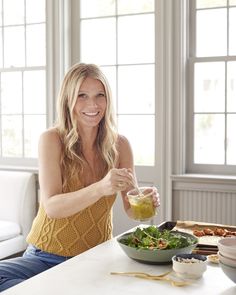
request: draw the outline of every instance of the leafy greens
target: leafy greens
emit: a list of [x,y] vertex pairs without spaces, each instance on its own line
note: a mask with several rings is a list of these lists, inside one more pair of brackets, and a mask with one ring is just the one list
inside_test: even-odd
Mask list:
[[134,248],[141,249],[146,249],[150,250],[159,249],[174,249],[183,248],[195,244],[197,241],[197,239],[186,236],[180,233],[171,231],[166,229],[162,231],[155,226],[150,226],[146,228],[138,228],[132,233],[125,237],[120,239],[120,243]]

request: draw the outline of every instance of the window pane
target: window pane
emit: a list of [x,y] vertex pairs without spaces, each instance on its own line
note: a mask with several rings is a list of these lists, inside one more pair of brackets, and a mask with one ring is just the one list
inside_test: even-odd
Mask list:
[[4,15],[4,25],[10,25],[23,24],[24,22],[24,0],[4,0],[3,3]]
[[3,17],[2,8],[2,0],[0,0],[0,26],[4,25],[3,24],[3,22],[2,15]]
[[117,77],[116,72],[116,67],[114,66],[107,66],[109,67],[103,66],[105,67],[101,67],[102,72],[104,73],[109,83],[111,89],[112,95],[112,97],[114,109],[116,112],[116,91],[117,93],[116,81]]
[[236,112],[236,63],[235,61],[233,62],[228,62],[227,69],[228,74],[227,75],[227,111],[230,112]]
[[235,36],[236,20],[236,8],[230,8],[229,11],[229,55],[236,55],[236,40]]
[[227,0],[196,0],[196,7],[199,8],[206,8],[219,7],[226,6],[227,4]]
[[194,163],[199,164],[224,164],[224,145],[225,131],[224,133],[225,128],[224,115],[216,115],[208,114],[204,115],[195,115],[194,126],[195,126],[194,135]]
[[225,108],[225,66],[224,62],[211,62],[207,63],[199,63],[195,64],[195,81],[194,108],[195,112],[224,112]]
[[236,116],[235,114],[233,115],[228,115],[227,118],[228,119],[227,124],[227,164],[232,165],[236,165],[236,139],[235,132],[236,120]]
[[229,5],[233,5],[231,6],[236,5],[236,0],[229,0]]
[[81,0],[80,2],[80,6],[81,18],[94,17],[114,15],[115,13],[115,0]]
[[1,74],[1,94],[2,110],[1,110],[3,114],[18,114],[22,113],[22,73],[20,72],[6,72]]
[[34,23],[45,22],[45,1],[43,0],[26,0],[26,23]]
[[2,26],[3,25],[2,20],[2,14],[3,16],[2,9],[2,0],[0,0],[0,26]]
[[[155,119],[153,115],[130,115],[132,116],[124,115],[120,115],[118,118],[118,125],[119,133],[127,137],[132,147],[134,155],[134,159],[135,165],[153,166],[155,161],[154,134]],[[129,128],[126,127],[129,126]]]
[[3,49],[2,34],[2,30],[0,27],[0,66],[2,69],[3,65],[3,50],[1,49]]
[[154,62],[154,50],[155,46],[154,41],[154,14],[149,14],[147,15],[126,16],[118,18],[118,63],[123,64],[150,62]]
[[38,25],[32,25],[26,26],[26,44],[27,64],[29,66],[41,66],[45,65],[46,61],[46,53],[45,32],[45,26],[44,24],[40,24]]
[[129,14],[136,13],[153,12],[154,10],[154,0],[117,0],[118,12],[118,14]]
[[197,44],[196,52],[198,57],[203,56],[223,56],[227,54],[227,9],[213,9],[207,10],[197,11],[197,22],[196,26],[197,34],[196,44]]
[[118,98],[118,112],[125,114],[136,114],[134,113],[143,114],[154,114],[155,110],[154,100],[155,96],[154,91],[154,65],[138,65],[136,66],[122,66],[118,67]]
[[5,157],[22,157],[22,116],[18,116],[10,115],[8,116],[2,116],[2,156]]
[[115,18],[107,18],[103,19],[85,20],[81,22],[81,61],[90,63],[94,63],[100,65],[104,65],[115,64],[116,60],[116,31]]
[[[46,129],[46,116],[44,115],[34,115],[36,116],[31,115],[27,115],[25,116],[24,117],[24,130],[25,136],[24,141],[25,139],[24,145],[25,153],[25,157],[32,158],[32,157],[37,158],[38,154],[38,143],[40,134]],[[31,127],[34,126],[34,128]]]
[[25,71],[24,74],[24,113],[29,114],[45,114],[46,112],[46,94],[45,75],[45,71]]
[[8,27],[4,29],[4,66],[7,67],[11,67],[24,66],[25,64],[25,58],[24,31],[24,27],[22,26],[19,26],[15,27]]
[[[38,132],[46,126],[46,118],[47,114],[46,103],[46,26],[46,0],[0,0],[0,68],[2,68],[0,75],[0,131],[1,158],[24,158],[26,151],[28,157],[37,157],[36,138],[38,142]],[[33,119],[25,118],[25,114],[38,117]],[[33,71],[33,67],[40,67],[38,71]],[[27,67],[31,67],[29,72]]]

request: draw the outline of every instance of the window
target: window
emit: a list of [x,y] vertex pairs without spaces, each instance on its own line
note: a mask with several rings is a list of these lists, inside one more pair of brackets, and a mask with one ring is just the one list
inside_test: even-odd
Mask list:
[[46,127],[46,23],[45,0],[0,0],[0,9],[2,10],[0,16],[0,86],[1,90],[0,97],[0,164],[19,163],[23,165],[36,163],[38,141],[39,135]]
[[80,61],[85,62],[99,64],[106,75],[111,85],[117,116],[117,120],[119,132],[128,138],[133,148],[135,161],[135,165],[154,166],[155,162],[155,41],[154,0],[105,0],[101,1],[95,0],[80,0],[80,41],[81,45],[80,52]]
[[192,122],[189,130],[189,152],[188,172],[201,172],[235,174],[236,164],[236,139],[234,130],[236,125],[236,43],[235,38],[236,16],[236,0],[219,0],[215,1],[199,0],[194,1],[190,1],[191,16],[190,39],[190,52],[189,65],[191,81],[190,82],[191,88],[190,95],[193,99],[189,106],[188,112],[190,121]]

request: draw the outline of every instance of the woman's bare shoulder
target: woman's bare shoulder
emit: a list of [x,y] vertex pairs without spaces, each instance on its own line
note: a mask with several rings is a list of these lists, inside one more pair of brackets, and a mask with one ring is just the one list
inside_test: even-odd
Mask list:
[[41,134],[40,138],[44,140],[48,140],[46,139],[52,140],[56,140],[54,141],[60,140],[59,132],[58,131],[56,128],[51,128],[46,130]]
[[119,134],[118,137],[117,142],[118,150],[125,148],[129,148],[130,146],[130,144],[127,138],[123,135]]
[[119,133],[117,141],[117,148],[119,155],[119,156],[123,157],[124,153],[125,155],[132,154],[132,149],[129,141],[124,135],[120,135]]
[[117,148],[119,156],[118,164],[119,168],[132,168],[133,166],[133,154],[131,146],[128,139],[124,136],[123,135],[119,135],[118,137],[117,144]]
[[42,133],[40,137],[39,143],[39,147],[50,149],[53,149],[54,151],[62,149],[61,148],[61,140],[58,132],[56,128],[50,128]]

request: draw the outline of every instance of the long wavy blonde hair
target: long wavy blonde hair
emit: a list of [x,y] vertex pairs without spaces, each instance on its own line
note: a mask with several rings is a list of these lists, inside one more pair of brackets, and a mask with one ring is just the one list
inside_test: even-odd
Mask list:
[[99,123],[98,132],[95,144],[98,155],[103,160],[104,168],[101,172],[100,178],[102,178],[116,163],[118,155],[116,145],[118,133],[117,133],[112,104],[111,91],[107,79],[98,66],[91,64],[77,63],[67,73],[64,78],[62,83],[57,102],[57,116],[56,127],[59,133],[63,146],[61,158],[61,163],[63,171],[63,186],[65,186],[69,178],[79,174],[83,181],[83,170],[86,160],[82,151],[82,140],[77,127],[77,122],[74,109],[82,82],[88,77],[99,80],[104,85],[106,100],[106,109],[104,117]]

